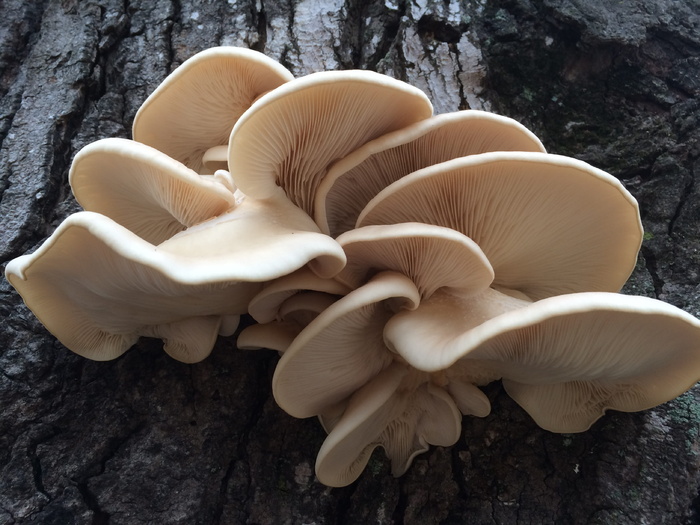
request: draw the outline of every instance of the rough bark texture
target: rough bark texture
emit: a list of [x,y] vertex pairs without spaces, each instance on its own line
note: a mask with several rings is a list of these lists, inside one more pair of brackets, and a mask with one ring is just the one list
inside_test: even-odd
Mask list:
[[[323,69],[366,68],[390,74],[426,90],[439,113],[464,108],[490,109],[522,121],[542,138],[549,151],[579,157],[618,176],[639,200],[647,233],[636,272],[625,291],[658,297],[700,316],[700,10],[696,0],[491,0],[487,1],[231,0],[225,1],[130,0],[4,0],[0,5],[0,260],[5,261],[35,248],[70,213],[78,209],[66,184],[72,156],[90,141],[109,136],[127,137],[137,107],[167,74],[191,54],[214,45],[240,45],[263,51],[300,75]],[[358,482],[344,489],[328,489],[314,480],[313,463],[324,434],[315,420],[294,420],[276,407],[269,390],[276,357],[272,352],[244,353],[222,339],[209,359],[192,367],[173,361],[162,352],[159,343],[146,340],[114,362],[93,363],[68,352],[42,328],[4,279],[0,293],[0,523],[110,524],[167,523],[555,523],[676,524],[697,521],[700,472],[700,387],[657,409],[637,414],[610,413],[585,434],[559,435],[540,430],[494,383],[486,389],[495,409],[486,419],[465,418],[462,439],[451,449],[436,448],[418,458],[405,477],[393,479],[379,450]]]

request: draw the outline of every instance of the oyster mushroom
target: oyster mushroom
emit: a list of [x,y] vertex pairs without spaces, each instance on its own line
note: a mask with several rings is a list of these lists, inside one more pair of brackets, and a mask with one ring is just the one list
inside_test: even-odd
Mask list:
[[329,165],[370,140],[431,116],[432,106],[423,92],[409,85],[381,74],[368,71],[334,71],[316,73],[293,80],[263,96],[243,114],[234,127],[230,137],[228,156],[230,170],[236,185],[246,194],[256,198],[265,198],[283,192],[298,206],[312,216],[316,189],[325,175]]
[[414,172],[391,184],[370,201],[359,216],[357,226],[418,222],[451,228],[469,237],[482,249],[495,271],[494,286],[517,290],[533,300],[564,293],[588,291],[618,291],[634,269],[642,239],[642,228],[636,201],[614,177],[581,161],[551,154],[526,152],[492,152],[455,159]]
[[273,393],[279,406],[294,417],[311,417],[322,413],[331,406],[346,399],[392,362],[392,357],[386,350],[382,337],[383,327],[396,310],[416,308],[420,300],[419,292],[409,278],[395,272],[382,272],[373,277],[368,283],[338,300],[317,316],[295,339],[282,356],[273,378]]
[[[414,312],[400,312],[390,319],[384,331],[386,343],[415,367],[425,370],[450,369],[453,365],[490,371],[495,377],[502,378],[507,393],[526,410],[541,427],[554,432],[578,432],[586,430],[609,409],[632,412],[647,409],[677,397],[700,379],[700,321],[682,310],[654,299],[601,292],[587,292],[552,297],[493,317],[478,324],[451,320],[472,314],[471,306],[435,297],[423,303]],[[437,322],[441,330],[434,330]]]
[[374,196],[387,186],[408,174],[423,168],[459,157],[493,151],[521,151],[544,152],[544,147],[534,134],[512,119],[483,111],[468,110],[437,115],[370,141],[332,165],[327,175],[320,184],[315,198],[314,217],[322,231],[334,237],[353,228],[361,211]]
[[249,301],[262,287],[262,283],[290,273],[314,259],[319,259],[319,267],[331,274],[339,272],[345,262],[345,256],[337,243],[319,232],[312,220],[285,198],[262,201],[245,199],[229,212],[191,227],[155,246],[103,215],[91,212],[80,212],[69,217],[35,253],[12,260],[6,267],[6,276],[38,318],[63,344],[78,354],[98,360],[112,359],[124,352],[141,336],[159,337],[166,341],[165,350],[175,358],[187,362],[201,361],[210,352],[223,321],[223,333],[231,333],[231,318],[246,312]]
[[167,154],[198,173],[213,173],[218,169],[227,169],[226,156],[228,139],[234,124],[256,99],[265,93],[293,79],[293,75],[280,64],[260,53],[249,49],[223,46],[211,48],[196,54],[181,64],[155,89],[138,110],[134,120],[132,132],[134,140],[147,144]]
[[442,389],[428,382],[423,382],[418,386],[412,385],[411,372],[405,367],[395,363],[384,370],[356,392],[349,400],[341,416],[328,428],[329,434],[319,450],[315,467],[318,479],[324,484],[335,487],[348,485],[357,479],[366,465],[373,450],[379,446],[383,447],[391,461],[393,475],[398,477],[408,469],[415,456],[428,450],[430,445],[451,446],[458,440],[461,432],[461,415],[451,397]]
[[83,148],[74,158],[69,175],[71,188],[77,201],[85,210],[102,213],[151,243],[158,244],[188,227],[224,213],[236,205],[236,198],[230,188],[220,182],[202,177],[184,165],[158,150],[138,142],[119,138],[107,138],[92,143]]

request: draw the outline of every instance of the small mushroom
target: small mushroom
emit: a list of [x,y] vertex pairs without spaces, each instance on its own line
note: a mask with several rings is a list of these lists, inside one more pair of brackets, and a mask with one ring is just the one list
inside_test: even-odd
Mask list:
[[337,300],[338,296],[320,292],[299,292],[284,300],[279,306],[277,314],[277,320],[262,324],[254,324],[243,329],[239,335],[237,342],[237,348],[248,350],[267,348],[281,352],[286,351],[294,339],[308,324]]
[[468,110],[437,115],[396,131],[389,133],[369,142],[333,164],[317,190],[314,209],[316,221],[322,231],[334,237],[353,228],[360,213],[370,200],[385,187],[408,174],[428,166],[460,157],[492,151],[522,151],[545,152],[544,147],[536,136],[520,124],[509,118],[481,111]]
[[279,406],[294,417],[309,417],[323,413],[325,409],[347,398],[392,362],[392,357],[386,350],[382,337],[385,322],[398,310],[416,308],[420,299],[418,291],[409,278],[395,272],[382,272],[373,277],[368,283],[338,300],[317,316],[296,338],[282,356],[273,378],[273,393]]
[[227,169],[226,156],[228,139],[234,124],[259,96],[293,79],[293,75],[280,64],[260,53],[249,49],[234,47],[214,47],[196,54],[181,64],[155,89],[138,110],[133,125],[133,140],[147,144],[165,153],[199,173],[213,173],[218,169]]
[[357,479],[367,463],[373,450],[379,446],[383,447],[391,461],[393,475],[397,477],[405,473],[415,456],[428,450],[430,445],[451,446],[458,440],[461,432],[461,415],[451,397],[442,389],[417,377],[404,366],[395,362],[361,388],[350,398],[342,415],[333,423],[329,433],[319,452],[316,463],[316,473],[319,481],[329,486],[338,487],[348,485]]
[[83,148],[74,158],[69,175],[72,190],[77,200],[85,210],[98,212],[107,216],[151,243],[158,244],[188,227],[222,214],[236,205],[236,198],[228,187],[216,181],[202,177],[184,165],[152,147],[130,140],[118,138],[109,138],[94,142]]
[[246,194],[256,198],[267,198],[282,191],[298,206],[312,216],[315,193],[330,164],[372,139],[431,116],[433,108],[424,93],[409,85],[381,74],[368,71],[334,71],[316,73],[290,81],[260,98],[243,114],[234,127],[230,137],[228,157],[230,170],[236,185]]
[[471,238],[483,251],[494,269],[494,286],[517,290],[534,300],[559,294],[586,291],[619,291],[634,268],[643,233],[636,201],[615,178],[581,161],[556,155],[527,152],[492,152],[460,158],[434,165],[406,176],[381,191],[364,209],[358,219],[357,227],[414,221],[451,228]]
[[262,291],[252,299],[249,306],[249,314],[260,323],[268,323],[278,318],[280,305],[295,294],[304,290],[336,295],[345,295],[352,290],[334,279],[321,278],[308,267],[303,267],[296,271],[266,284]]

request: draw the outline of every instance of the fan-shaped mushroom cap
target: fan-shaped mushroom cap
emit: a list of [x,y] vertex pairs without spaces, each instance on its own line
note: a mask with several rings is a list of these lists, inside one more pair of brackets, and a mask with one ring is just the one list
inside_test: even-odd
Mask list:
[[320,233],[311,219],[288,201],[264,202],[247,199],[231,212],[181,232],[158,246],[147,242],[103,215],[90,212],[80,212],[69,217],[35,253],[17,258],[7,265],[6,276],[41,322],[66,346],[80,355],[99,360],[115,358],[132,346],[141,335],[159,337],[166,341],[165,350],[177,359],[188,362],[200,360],[210,352],[218,331],[229,332],[232,317],[246,312],[248,302],[262,288],[259,283],[292,272],[317,257],[325,261],[322,265],[336,272],[345,262],[344,254],[335,241]]
[[642,229],[636,201],[612,176],[585,163],[571,158],[541,153],[511,152],[495,152],[466,157],[431,166],[406,176],[384,189],[366,207],[358,219],[358,227],[416,221],[456,229],[474,240],[484,252],[494,269],[496,286],[519,290],[530,298],[537,299],[559,294],[583,291],[618,291],[636,265],[636,256],[642,240]]
[[236,185],[246,194],[258,198],[267,198],[283,190],[294,203],[313,216],[313,205],[316,188],[326,173],[329,164],[344,156],[369,140],[431,116],[432,106],[423,92],[409,85],[381,74],[368,71],[333,71],[315,73],[292,81],[260,98],[239,120],[232,131],[229,143],[229,166]]
[[451,229],[422,223],[403,223],[390,225],[369,226],[348,231],[336,239],[347,255],[347,264],[335,279],[352,288],[357,288],[377,271],[391,270],[409,276],[424,298],[431,296],[440,287],[454,288],[467,292],[475,292],[488,288],[494,278],[493,269],[478,245],[461,233]]
[[448,326],[442,321],[439,330],[428,331],[420,322],[419,307],[413,319],[401,312],[391,320],[404,318],[385,333],[402,355],[420,352],[420,348],[432,348],[436,353],[451,354],[452,361],[484,370],[492,370],[495,377],[502,377],[505,389],[544,429],[557,432],[577,432],[586,430],[608,409],[627,411],[644,410],[674,398],[692,386],[700,377],[700,321],[679,309],[654,299],[599,292],[589,292],[552,297],[490,319],[475,327],[466,326],[460,332],[456,323]]
[[41,322],[66,346],[82,356],[97,360],[115,359],[134,344],[141,335],[165,339],[165,350],[176,359],[187,362],[195,362],[208,356],[221,325],[221,317],[245,313],[247,303],[260,287],[258,283],[232,281],[223,283],[207,279],[201,269],[188,271],[181,263],[158,251],[155,247],[101,215],[90,212],[79,212],[66,219],[46,242],[34,253],[14,259],[6,267],[6,276]]
[[420,299],[418,290],[409,278],[394,272],[384,272],[377,275],[368,283],[338,300],[319,315],[302,331],[283,355],[276,369],[273,379],[273,392],[278,405],[294,417],[309,417],[320,414],[328,407],[345,399],[380,371],[391,363],[392,359],[383,342],[382,332],[387,319],[400,309],[416,307]]
[[283,196],[274,199],[260,200],[245,198],[233,209],[227,213],[191,227],[160,244],[159,249],[183,260],[182,279],[201,265],[210,273],[208,278],[230,279],[230,275],[239,275],[242,280],[265,282],[291,273],[313,261],[319,273],[329,276],[337,274],[345,265],[346,259],[343,251],[336,241],[320,233],[314,222],[303,212]]
[[319,452],[316,463],[316,473],[321,483],[336,487],[348,485],[357,479],[366,465],[373,450],[379,446],[383,447],[391,461],[393,476],[400,476],[407,470],[415,456],[428,450],[430,444],[441,446],[452,446],[459,438],[461,430],[461,415],[450,396],[442,389],[429,383],[408,386],[404,384],[410,375],[405,366],[394,363],[359,390],[351,397],[343,414],[335,423]]
[[74,158],[69,176],[70,183],[76,199],[85,210],[98,212],[107,216],[151,243],[158,244],[188,227],[223,213],[235,205],[235,195],[223,184],[203,177],[167,155],[151,147],[131,140],[116,138],[109,138],[94,142],[82,149]]
[[[210,148],[226,145],[233,126],[243,112],[247,110],[257,97],[293,79],[293,75],[285,68],[273,60],[258,52],[244,48],[230,47],[214,47],[198,53],[184,62],[160,84],[146,100],[137,113],[133,125],[134,140],[150,145],[174,158],[197,172],[203,172],[203,157]],[[226,158],[224,149],[218,155],[211,158],[206,173],[213,173],[217,167],[225,167]]]
[[460,157],[492,151],[522,151],[545,152],[544,147],[536,136],[519,123],[509,118],[482,111],[468,110],[438,115],[385,135],[367,143],[332,165],[317,191],[315,202],[315,219],[322,231],[334,237],[353,228],[358,216],[367,203],[384,188],[404,176],[425,167]]
[[[463,347],[452,342],[471,330],[491,319],[513,310],[520,310],[532,304],[529,300],[510,296],[489,287],[474,293],[452,293],[446,290],[439,290],[431,297],[423,301],[413,312],[400,312],[387,321],[384,332],[385,344],[415,368],[427,372],[435,372],[447,369],[464,355]],[[484,375],[480,368],[475,367],[472,382],[482,384]],[[489,378],[493,380],[501,377],[496,375]]]

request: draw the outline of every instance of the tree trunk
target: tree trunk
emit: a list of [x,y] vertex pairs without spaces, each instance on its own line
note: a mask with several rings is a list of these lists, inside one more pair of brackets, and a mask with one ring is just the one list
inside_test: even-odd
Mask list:
[[[7,0],[0,2],[0,260],[6,261],[34,249],[67,215],[78,210],[66,179],[75,152],[101,137],[130,137],[130,125],[141,102],[183,60],[212,45],[233,45],[254,48],[281,62],[297,76],[321,70],[360,68],[386,73],[425,90],[438,113],[470,108],[491,110],[518,119],[540,137],[550,152],[578,157],[617,176],[639,200],[646,233],[637,268],[625,292],[656,297],[700,316],[700,17],[697,0],[495,0],[483,1],[233,0],[224,1],[150,0],[143,1]],[[565,436],[541,430],[495,383],[485,389],[494,407],[489,418],[464,418],[462,439],[452,448],[436,448],[418,457],[403,478],[392,478],[382,451],[376,451],[362,477],[348,488],[330,489],[314,480],[314,459],[325,434],[316,420],[295,420],[276,407],[269,388],[277,357],[273,352],[240,352],[231,338],[220,339],[212,355],[202,363],[188,366],[166,357],[157,341],[144,340],[116,361],[97,363],[78,357],[59,344],[32,315],[5,279],[0,286],[0,523],[113,524],[164,523],[445,523],[680,524],[697,520],[700,473],[700,387],[656,409],[634,414],[609,413],[587,432]]]

